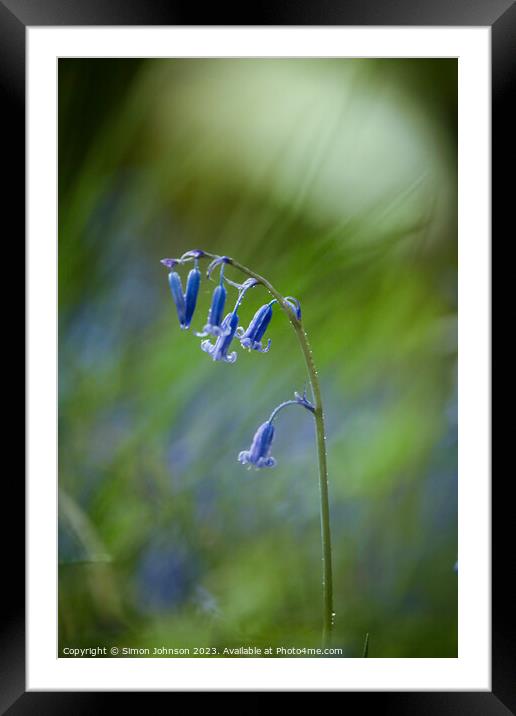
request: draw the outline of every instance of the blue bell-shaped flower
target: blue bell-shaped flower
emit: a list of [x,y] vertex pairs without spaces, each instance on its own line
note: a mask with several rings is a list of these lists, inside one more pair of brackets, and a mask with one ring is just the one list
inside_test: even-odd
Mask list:
[[262,347],[261,340],[272,318],[272,306],[276,301],[275,299],[268,304],[265,304],[257,310],[247,329],[240,328],[237,332],[237,337],[239,338],[241,345],[249,350],[256,350],[260,352],[268,352],[272,340],[268,340],[266,347]]

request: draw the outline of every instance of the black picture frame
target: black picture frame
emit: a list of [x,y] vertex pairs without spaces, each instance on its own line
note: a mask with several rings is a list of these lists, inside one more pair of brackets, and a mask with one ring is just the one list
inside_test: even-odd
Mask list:
[[[334,0],[320,0],[316,3],[289,1],[254,4],[244,12],[217,3],[202,9],[194,4],[158,0],[106,1],[80,0],[0,0],[0,92],[4,129],[4,158],[6,147],[11,153],[10,162],[4,161],[4,218],[8,211],[16,219],[10,244],[15,250],[23,245],[25,205],[25,28],[30,26],[131,25],[292,25],[491,26],[492,33],[492,230],[500,235],[512,206],[513,183],[503,178],[513,174],[510,131],[516,123],[509,106],[515,88],[516,42],[516,4],[511,0]],[[509,553],[512,503],[508,496],[512,480],[503,478],[493,481],[492,562],[492,692],[343,692],[338,695],[347,701],[358,696],[369,700],[367,705],[394,714],[463,714],[484,716],[516,713],[516,665],[514,643],[509,627],[516,596],[508,581]],[[4,536],[4,594],[8,601],[2,615],[0,661],[0,712],[16,716],[23,714],[96,714],[106,702],[112,709],[114,697],[110,694],[93,692],[25,692],[24,535],[24,482],[20,472],[12,471],[8,491],[11,514],[17,518]]]

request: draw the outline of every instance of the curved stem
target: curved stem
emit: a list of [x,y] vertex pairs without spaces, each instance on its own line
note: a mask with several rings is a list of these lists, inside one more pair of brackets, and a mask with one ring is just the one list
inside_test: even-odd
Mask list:
[[[328,476],[324,416],[320,386],[317,372],[308,338],[302,323],[302,319],[298,319],[294,312],[281,294],[264,278],[242,264],[228,257],[226,262],[264,286],[277,301],[287,316],[295,332],[303,354],[308,373],[314,401],[314,409],[313,413],[316,426],[316,433],[319,473],[320,513],[321,529],[322,565],[323,611],[323,625],[322,638],[323,646],[329,646],[334,621],[333,602],[332,556],[328,484]],[[205,252],[206,257],[218,258],[214,255]]]
[[303,405],[297,400],[289,400],[283,402],[274,409],[269,418],[269,422],[272,422],[278,413],[285,407],[289,405]]

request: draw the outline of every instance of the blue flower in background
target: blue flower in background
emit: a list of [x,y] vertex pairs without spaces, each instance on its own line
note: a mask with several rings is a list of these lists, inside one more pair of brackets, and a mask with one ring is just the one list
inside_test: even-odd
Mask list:
[[136,572],[137,586],[137,595],[139,606],[143,611],[150,614],[164,612],[170,613],[171,609],[176,609],[187,602],[192,595],[200,570],[197,556],[182,544],[165,545],[158,539],[147,546],[142,555]]
[[237,335],[242,346],[249,350],[256,350],[260,352],[268,352],[271,344],[271,339],[268,340],[266,347],[262,347],[261,340],[272,318],[272,305],[277,302],[275,299],[269,303],[264,305],[257,310],[247,329],[238,328]]

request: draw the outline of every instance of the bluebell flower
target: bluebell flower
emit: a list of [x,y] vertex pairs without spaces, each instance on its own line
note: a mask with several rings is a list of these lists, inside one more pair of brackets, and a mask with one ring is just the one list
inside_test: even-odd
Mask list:
[[222,361],[230,363],[235,363],[238,354],[234,351],[228,353],[230,346],[235,334],[236,329],[238,325],[238,315],[236,310],[226,315],[221,326],[221,332],[214,344],[208,339],[201,342],[201,349],[205,352],[211,355],[214,361]]
[[162,259],[161,263],[172,270],[176,265],[194,258],[195,265],[188,275],[185,294],[183,292],[181,278],[175,270],[170,271],[169,276],[169,284],[172,295],[177,311],[180,324],[182,329],[188,329],[190,325],[195,309],[200,285],[201,275],[198,265],[198,259],[202,252],[196,251],[184,255],[181,259]]
[[258,469],[266,467],[275,467],[276,461],[270,454],[271,446],[274,435],[274,427],[273,422],[278,413],[286,406],[296,404],[304,407],[313,413],[316,410],[314,406],[307,398],[305,389],[303,395],[295,393],[295,399],[283,402],[273,410],[268,420],[259,427],[254,435],[250,449],[239,453],[238,461],[251,467]]
[[221,324],[225,305],[227,292],[223,284],[219,284],[215,289],[213,293],[210,309],[209,309],[207,322],[204,327],[202,332],[196,334],[200,337],[205,336],[210,334],[217,337],[222,335],[223,331]]
[[187,329],[189,328],[195,309],[200,285],[201,273],[197,265],[188,274],[185,296],[185,320],[182,328]]
[[186,319],[186,305],[182,287],[181,279],[178,273],[174,271],[171,271],[168,276],[171,293],[176,307],[179,320],[181,327],[184,327]]
[[240,327],[236,332],[242,346],[249,350],[256,350],[260,352],[268,352],[271,344],[271,339],[268,340],[266,347],[262,347],[261,340],[271,320],[273,312],[272,305],[277,301],[275,299],[269,303],[264,305],[258,309],[246,330]]
[[236,284],[239,289],[239,294],[234,308],[232,312],[226,315],[220,327],[220,334],[217,338],[214,344],[209,340],[201,341],[201,349],[211,355],[214,361],[222,361],[230,363],[234,363],[238,357],[236,351],[228,352],[238,326],[239,319],[237,311],[247,290],[256,285],[257,281],[254,279],[248,279],[241,285]]
[[253,465],[256,469],[267,467],[274,467],[276,463],[276,459],[269,455],[274,434],[274,427],[271,420],[268,420],[259,427],[254,435],[250,449],[247,451],[241,451],[237,460],[243,464],[248,464],[250,469]]
[[225,257],[221,257],[210,264],[207,271],[208,279],[214,266],[221,263],[220,280],[219,285],[217,285],[213,293],[207,321],[201,333],[196,334],[201,337],[211,334],[217,337],[222,335],[223,331],[221,325],[226,299],[227,293],[224,284],[224,266],[227,261]]

